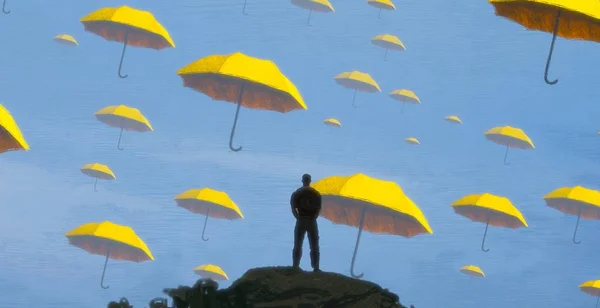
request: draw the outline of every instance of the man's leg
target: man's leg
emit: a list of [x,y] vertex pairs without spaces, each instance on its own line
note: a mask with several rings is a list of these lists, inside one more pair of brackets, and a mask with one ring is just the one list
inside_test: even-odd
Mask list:
[[313,219],[310,223],[308,230],[308,236],[310,248],[311,265],[315,271],[320,271],[320,259],[319,238],[319,234],[318,225],[316,219]]
[[300,262],[302,255],[302,248],[304,239],[306,232],[306,228],[302,222],[302,218],[297,218],[294,232],[294,236],[293,259],[293,266],[299,269]]

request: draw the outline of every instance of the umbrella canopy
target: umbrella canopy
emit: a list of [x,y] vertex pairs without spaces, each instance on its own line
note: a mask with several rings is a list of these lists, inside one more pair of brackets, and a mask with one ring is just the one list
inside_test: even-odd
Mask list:
[[291,0],[292,4],[301,8],[309,10],[309,13],[307,23],[310,27],[311,26],[310,22],[312,11],[324,13],[335,12],[334,8],[328,0]]
[[342,126],[339,120],[338,120],[334,118],[328,118],[324,120],[324,124],[329,126],[340,127]]
[[216,281],[221,280],[229,280],[228,276],[227,275],[222,269],[222,268],[216,265],[210,264],[204,264],[206,265],[201,265],[194,268],[194,273],[204,278],[211,279]]
[[508,198],[494,195],[489,193],[477,194],[468,195],[454,202],[451,205],[456,213],[468,218],[473,221],[487,223],[482,241],[481,249],[485,252],[490,250],[484,248],[489,225],[514,229],[521,227],[529,227],[520,211],[514,206]]
[[406,89],[399,89],[393,91],[389,93],[389,96],[393,99],[402,103],[401,112],[402,114],[404,106],[406,103],[411,104],[421,104],[421,102],[419,98],[413,91]]
[[113,41],[123,43],[123,48],[118,71],[119,77],[124,78],[128,76],[121,73],[122,65],[127,46],[141,47],[159,50],[166,48],[175,48],[175,45],[168,32],[155,18],[152,13],[127,6],[121,6],[119,7],[106,7],[95,11],[87,15],[80,19],[84,26],[86,31],[93,33],[100,36],[109,41]]
[[190,189],[176,196],[175,200],[178,206],[182,207],[195,214],[205,214],[206,216],[202,233],[202,238],[205,242],[209,240],[204,236],[207,223],[209,217],[220,219],[234,220],[237,219],[244,219],[243,214],[239,208],[227,193],[209,188],[203,188],[201,189]]
[[95,178],[94,191],[97,191],[96,187],[98,179],[105,180],[116,180],[116,177],[111,169],[106,165],[98,163],[90,163],[84,165],[80,170],[82,173],[90,177]]
[[484,132],[484,136],[489,140],[497,144],[505,146],[506,148],[504,159],[504,163],[505,165],[509,164],[506,161],[509,148],[530,149],[534,149],[535,147],[533,143],[529,137],[522,129],[509,126],[497,126],[499,127],[494,127]]
[[410,144],[417,145],[421,144],[420,143],[418,139],[414,137],[409,137],[405,139],[406,142]]
[[361,278],[363,274],[356,275],[353,270],[361,235],[363,230],[374,233],[384,233],[402,236],[409,238],[421,234],[432,234],[433,232],[427,220],[417,205],[408,197],[404,193],[400,186],[393,182],[378,179],[360,173],[349,176],[331,176],[315,182],[312,186],[322,194],[322,205],[321,216],[336,224],[342,224],[360,228],[359,229],[350,270],[353,277]]
[[402,51],[406,50],[404,43],[396,36],[389,34],[381,34],[376,36],[371,39],[372,44],[385,49],[384,61],[388,59],[387,58],[388,50],[393,50]]
[[558,79],[552,81],[548,79],[548,72],[557,35],[558,36],[569,39],[577,39],[591,41],[600,42],[600,2],[596,1],[552,0],[488,0],[495,7],[495,14],[509,19],[523,26],[529,30],[536,30],[551,33],[553,34],[546,65],[544,79],[547,84],[553,85],[557,83]]
[[464,274],[471,277],[481,278],[485,277],[485,275],[483,271],[482,271],[480,267],[473,265],[467,265],[460,268],[460,271]]
[[23,136],[19,127],[9,111],[2,105],[0,105],[0,153],[17,150],[29,150],[30,148],[28,144]]
[[153,131],[151,124],[141,112],[139,109],[123,105],[116,106],[107,106],[95,112],[95,117],[103,123],[111,127],[120,128],[120,134],[117,146],[118,150],[124,150],[119,146],[122,138],[123,130],[139,132],[146,132]]
[[579,224],[580,218],[598,220],[600,220],[600,191],[590,189],[580,186],[576,186],[574,187],[565,187],[557,189],[545,195],[543,198],[548,206],[566,214],[573,215],[577,215],[577,221],[573,236],[573,241],[576,245],[581,242],[576,240],[576,236]]
[[445,117],[444,120],[450,123],[458,124],[462,124],[462,120],[457,116],[451,115]]
[[585,293],[595,297],[597,297],[596,308],[598,308],[598,304],[600,301],[600,280],[592,280],[583,283],[579,285],[580,290]]
[[237,52],[229,55],[213,55],[202,58],[178,70],[177,74],[182,78],[185,87],[189,87],[210,97],[215,100],[237,103],[237,108],[231,133],[229,146],[232,151],[240,151],[242,147],[234,148],[232,144],[241,105],[249,109],[270,110],[285,113],[295,110],[306,110],[307,106],[295,85],[282,73],[274,62],[249,56],[242,53]]
[[367,3],[372,6],[376,8],[379,8],[379,12],[378,17],[380,18],[382,9],[383,10],[396,10],[394,3],[390,0],[368,0]]
[[356,95],[357,91],[371,93],[382,92],[379,86],[377,83],[369,74],[358,71],[350,71],[341,73],[334,77],[335,82],[340,85],[346,88],[354,90],[353,102],[353,106],[356,107],[355,102]]
[[73,36],[66,34],[60,34],[58,35],[57,35],[52,39],[56,42],[62,45],[71,46],[77,46],[79,45],[75,38]]
[[105,221],[100,223],[94,222],[88,223],[78,226],[65,234],[68,239],[70,244],[86,251],[91,254],[101,255],[106,256],[104,267],[101,279],[101,287],[106,289],[110,286],[104,286],[103,282],[108,259],[131,261],[137,263],[154,259],[149,249],[142,239],[139,238],[133,229],[127,226],[116,224],[109,221]]

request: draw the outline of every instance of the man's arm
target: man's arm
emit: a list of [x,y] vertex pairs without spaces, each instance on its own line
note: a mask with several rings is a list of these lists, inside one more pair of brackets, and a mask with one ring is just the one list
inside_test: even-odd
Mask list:
[[319,192],[316,192],[316,198],[315,198],[317,203],[316,207],[317,209],[315,218],[317,218],[319,217],[322,205],[322,201],[321,196]]
[[293,214],[293,215],[297,220],[298,216],[298,213],[296,208],[297,204],[296,198],[297,194],[295,191],[291,196],[290,200],[291,210]]

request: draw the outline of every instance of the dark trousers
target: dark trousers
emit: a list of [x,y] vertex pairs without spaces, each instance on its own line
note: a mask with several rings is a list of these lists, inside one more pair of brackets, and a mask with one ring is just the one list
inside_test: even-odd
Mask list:
[[317,222],[316,218],[302,217],[298,217],[295,227],[294,232],[293,262],[294,267],[299,267],[300,262],[302,255],[302,248],[305,236],[308,232],[308,237],[310,248],[310,256],[313,269],[319,269],[320,254],[319,247],[319,234]]

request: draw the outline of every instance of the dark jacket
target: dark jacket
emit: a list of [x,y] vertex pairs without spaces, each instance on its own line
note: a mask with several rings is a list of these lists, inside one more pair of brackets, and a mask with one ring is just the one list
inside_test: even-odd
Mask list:
[[291,208],[293,213],[296,218],[300,217],[317,218],[319,215],[321,208],[321,196],[319,192],[315,189],[309,186],[303,186],[295,191],[292,195],[290,200]]

